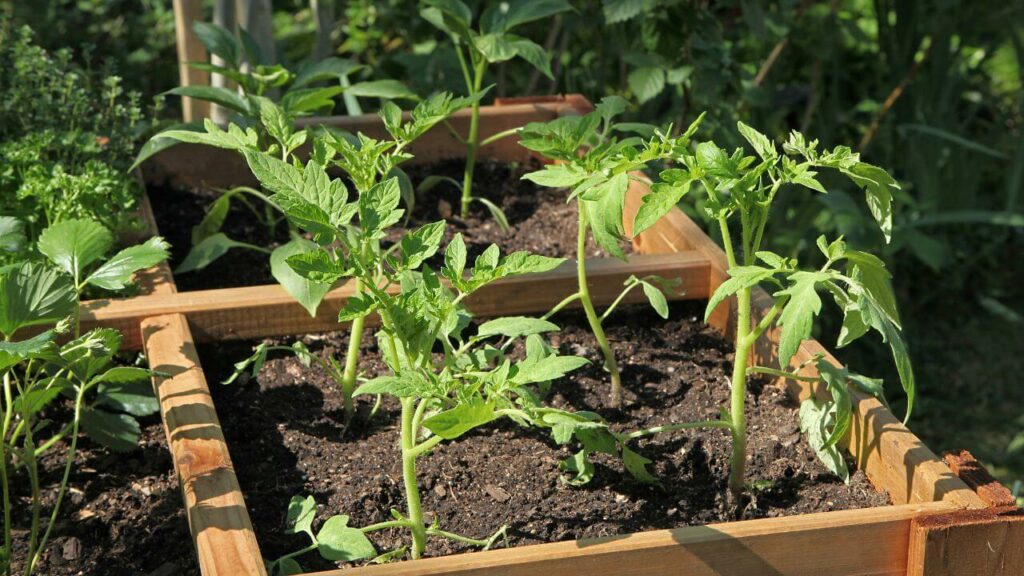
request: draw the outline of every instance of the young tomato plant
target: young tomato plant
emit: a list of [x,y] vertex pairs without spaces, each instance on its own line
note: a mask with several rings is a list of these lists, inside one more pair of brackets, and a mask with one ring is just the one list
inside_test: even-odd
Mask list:
[[[678,149],[684,148],[699,124],[700,118],[677,140],[657,131],[650,140],[644,141],[637,137],[619,140],[613,134],[617,127],[611,120],[625,109],[625,100],[612,96],[603,100],[592,113],[583,116],[563,117],[547,123],[527,125],[522,132],[521,145],[557,162],[523,177],[542,186],[570,189],[569,201],[575,200],[578,214],[577,247],[576,253],[578,290],[555,307],[552,313],[577,300],[582,304],[591,329],[602,352],[611,381],[610,406],[620,406],[623,394],[620,374],[613,350],[604,332],[603,322],[614,306],[599,317],[590,296],[586,273],[586,243],[589,232],[600,247],[616,257],[625,260],[626,256],[619,244],[624,237],[623,208],[632,172],[643,168],[653,161],[672,157]],[[632,288],[640,285],[659,314],[667,318],[667,306],[661,290],[672,287],[662,279],[653,277],[644,279],[631,279],[615,304]]]
[[573,9],[565,0],[518,0],[490,4],[480,15],[475,29],[472,25],[474,11],[460,0],[424,0],[420,13],[423,18],[447,34],[452,40],[465,83],[467,94],[472,102],[469,132],[464,141],[466,148],[466,163],[461,186],[454,182],[461,190],[460,217],[468,218],[470,206],[474,200],[483,203],[503,227],[507,229],[507,221],[498,207],[485,198],[473,196],[473,177],[478,149],[497,140],[514,134],[519,128],[492,135],[483,141],[479,140],[479,113],[480,101],[489,88],[483,87],[489,64],[504,62],[519,56],[551,79],[550,56],[545,49],[528,39],[511,33],[513,29],[523,24],[543,19]]
[[[243,29],[238,37],[224,28],[213,24],[196,22],[193,30],[210,53],[220,57],[225,66],[190,62],[192,67],[222,75],[237,84],[237,89],[212,86],[183,86],[170,90],[169,94],[203,100],[223,107],[233,113],[229,121],[247,134],[250,128],[255,132],[255,145],[291,162],[308,137],[306,130],[294,130],[295,119],[315,113],[328,113],[333,110],[335,96],[343,96],[350,114],[362,113],[355,96],[416,99],[415,95],[397,81],[389,80],[351,83],[348,77],[366,68],[349,60],[332,57],[306,66],[297,74],[279,64],[266,64],[256,44]],[[281,268],[282,254],[295,253],[292,245],[276,256],[263,247],[231,239],[220,231],[234,201],[240,203],[273,235],[279,224],[286,221],[281,211],[263,191],[244,185],[224,191],[209,208],[203,219],[192,231],[193,247],[176,272],[183,273],[203,269],[234,247],[270,253],[273,268]],[[202,125],[178,125],[156,135],[142,148],[135,162],[135,167],[155,154],[180,142],[197,142],[197,137],[188,137],[187,132],[209,133]],[[325,81],[334,85],[316,86]]]
[[[661,172],[661,183],[654,185],[635,218],[634,234],[641,233],[675,205],[692,185],[700,185],[708,195],[703,207],[719,225],[731,277],[720,285],[708,302],[706,318],[728,297],[736,296],[735,362],[732,375],[730,408],[722,417],[728,421],[733,440],[729,488],[733,501],[738,501],[744,487],[746,452],[746,425],[745,408],[747,377],[759,373],[823,382],[832,397],[828,402],[806,399],[800,410],[801,428],[823,462],[844,479],[849,476],[837,445],[849,428],[852,411],[848,383],[880,396],[881,383],[837,368],[821,358],[810,359],[805,364],[815,363],[818,374],[813,377],[800,375],[803,364],[790,371],[790,364],[802,341],[808,337],[822,304],[819,289],[829,293],[846,315],[837,344],[841,348],[874,328],[890,346],[908,401],[907,418],[913,407],[915,392],[913,372],[900,331],[900,322],[888,272],[877,256],[849,248],[842,238],[829,242],[822,236],[817,243],[826,261],[819,268],[809,268],[763,248],[771,240],[766,228],[773,202],[781,190],[802,186],[824,194],[826,190],[817,177],[819,169],[834,169],[865,190],[868,207],[887,240],[892,226],[892,192],[899,186],[885,170],[863,162],[847,146],[819,152],[817,141],[807,142],[801,134],[793,132],[780,153],[772,141],[741,122],[737,128],[758,156],[746,156],[740,148],[730,154],[712,142],[701,142],[692,151],[684,146],[674,147],[677,167]],[[750,365],[751,351],[759,337],[774,326],[781,327],[777,367]],[[761,317],[755,318],[751,299],[757,285],[772,289],[773,306]]]
[[[332,285],[344,278],[354,278],[357,299],[363,297],[382,281],[384,263],[394,250],[382,250],[381,241],[388,229],[400,221],[404,212],[396,206],[402,195],[398,166],[412,157],[407,150],[410,143],[464,105],[464,99],[453,99],[449,94],[438,94],[421,102],[411,111],[409,120],[403,122],[401,110],[394,103],[385,103],[380,114],[391,140],[376,140],[361,134],[355,137],[327,132],[320,132],[314,141],[312,158],[303,166],[294,157],[288,162],[244,139],[240,139],[211,125],[202,137],[205,141],[240,150],[261,185],[275,194],[270,199],[287,215],[295,227],[312,235],[313,240],[297,237],[288,245],[275,251],[274,277],[313,314]],[[368,260],[367,276],[304,271],[289,263],[295,257],[344,238],[347,247]],[[371,311],[352,315],[351,337],[343,369],[332,360],[327,371],[338,379],[342,389],[346,413],[350,418],[354,413],[353,391],[356,385],[359,349],[365,318]],[[343,180],[329,178],[327,167],[338,167],[350,178],[360,202],[348,202],[349,194]],[[378,213],[361,205],[379,196],[396,202],[392,212]],[[236,372],[261,363],[268,349],[260,348],[250,359],[236,366]],[[401,243],[425,240],[411,233]],[[438,223],[432,233],[441,234],[444,224]],[[297,215],[302,209],[311,213],[304,217]],[[342,235],[330,230],[345,230]]]

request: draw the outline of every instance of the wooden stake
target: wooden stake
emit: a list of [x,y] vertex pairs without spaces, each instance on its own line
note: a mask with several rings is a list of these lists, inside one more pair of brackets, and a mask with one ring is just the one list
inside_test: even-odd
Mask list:
[[[192,27],[193,21],[202,21],[202,0],[173,0],[180,86],[208,86],[210,81],[208,73],[188,66],[188,62],[207,62],[207,53],[205,48],[193,32]],[[207,102],[190,98],[182,98],[182,111],[183,121],[188,122],[197,121],[209,116],[210,110]]]

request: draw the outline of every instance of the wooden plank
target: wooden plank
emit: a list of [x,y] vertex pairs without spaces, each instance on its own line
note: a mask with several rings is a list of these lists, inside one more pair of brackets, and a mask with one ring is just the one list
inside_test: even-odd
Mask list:
[[1015,507],[1017,501],[1012,492],[989,473],[985,467],[966,450],[957,450],[944,454],[943,459],[953,472],[965,482],[971,489],[975,491],[988,507]]
[[[207,62],[207,53],[204,47],[192,30],[193,21],[203,21],[202,0],[173,0],[180,86],[208,86],[210,82],[209,73],[189,67],[188,62]],[[208,117],[210,113],[208,102],[189,98],[182,98],[182,111],[183,121],[189,122]]]
[[911,522],[917,515],[947,512],[953,507],[946,503],[921,504],[813,514],[653,531],[635,534],[495,550],[358,568],[319,572],[315,576],[427,576],[432,575],[463,576],[534,576],[540,574],[585,574],[589,576],[646,576],[668,574],[701,576],[904,576],[907,564],[907,547]]
[[[148,182],[162,182],[173,186],[223,188],[256,183],[244,161],[237,152],[195,144],[180,144],[161,152],[145,163],[142,168]],[[579,114],[588,110],[589,103],[578,94],[554,97],[547,97],[542,101],[481,107],[479,137],[483,139],[497,133],[533,122],[549,121],[563,115]],[[411,144],[410,149],[416,163],[428,163],[444,159],[465,157],[465,146],[455,139],[445,126],[437,126]],[[301,119],[296,123],[300,126],[329,126],[354,133],[361,132],[376,139],[385,137],[383,126],[375,113],[355,116],[312,117]],[[479,149],[480,158],[490,158],[507,162],[526,162],[535,157],[533,153],[520,146],[516,137],[507,137]],[[467,109],[455,113],[449,122],[458,133],[467,134],[471,112]]]
[[[876,488],[887,491],[895,504],[948,500],[966,508],[983,508],[986,504],[918,438],[875,398],[853,391],[854,405],[854,420],[846,443],[860,470],[864,470]],[[637,250],[649,253],[667,253],[683,250],[697,250],[710,260],[709,294],[727,277],[728,266],[724,252],[682,211],[675,209],[633,242]],[[754,351],[755,360],[761,365],[778,366],[777,345],[781,331],[776,328],[765,333]],[[729,339],[735,334],[735,298],[730,298],[713,314],[709,323]],[[798,366],[820,354],[837,366],[842,365],[814,339],[804,341],[792,361],[792,367]],[[814,394],[825,396],[824,390],[814,389],[806,382],[776,380],[777,384],[786,386],[792,397],[800,401]],[[626,203],[626,213],[634,215],[648,189],[646,181],[639,180],[632,182]],[[772,298],[761,289],[755,289],[753,299],[756,317],[764,314],[772,305]],[[805,375],[815,375],[814,366],[807,366],[800,372]]]
[[[345,284],[329,293],[315,318],[310,317],[300,305],[277,285],[175,293],[118,300],[97,300],[83,303],[82,325],[87,329],[99,325],[119,328],[124,332],[124,348],[137,347],[142,340],[137,324],[144,318],[171,313],[187,314],[193,331],[199,340],[242,339],[335,330],[339,329],[337,313],[352,293],[351,284]],[[597,305],[607,305],[617,296],[630,275],[642,276],[657,274],[669,279],[680,277],[684,294],[672,296],[673,299],[703,299],[708,297],[707,286],[708,260],[694,251],[671,255],[636,256],[629,262],[601,258],[589,262],[588,275],[592,298]],[[482,316],[505,314],[534,313],[548,310],[576,289],[575,265],[570,260],[552,272],[504,279],[482,289],[466,302],[473,311]],[[644,297],[640,291],[633,291],[623,302],[641,302]]]
[[949,513],[915,519],[911,526],[906,576],[1019,576],[1024,574],[1024,514],[1014,506],[981,510],[961,510]]
[[153,379],[176,472],[180,481],[188,520],[201,571],[204,576],[250,575],[265,576],[266,572],[225,441],[189,329],[186,317],[180,313],[146,318],[140,323],[150,368],[170,375]]

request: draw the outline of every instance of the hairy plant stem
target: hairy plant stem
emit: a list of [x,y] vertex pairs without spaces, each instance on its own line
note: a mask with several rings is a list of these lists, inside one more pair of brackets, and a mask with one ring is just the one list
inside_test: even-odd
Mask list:
[[605,368],[609,372],[611,380],[611,390],[609,400],[609,405],[614,408],[620,407],[622,399],[622,392],[621,377],[613,351],[602,327],[601,318],[597,315],[590,297],[586,274],[585,253],[588,225],[585,208],[578,200],[577,205],[579,217],[578,227],[577,260],[578,294],[585,311],[588,322],[602,352],[605,362]]
[[[479,141],[479,125],[480,103],[478,98],[472,103],[469,133],[466,144],[466,162],[463,180],[460,213],[461,219],[466,219],[469,215],[469,208],[472,201],[472,188],[477,152],[480,145]],[[486,61],[482,59],[479,63],[474,63],[471,85],[469,75],[467,75],[467,88],[472,96],[478,94],[481,90],[484,73],[486,69]]]
[[416,471],[416,464],[414,419],[416,406],[414,398],[402,398],[401,430],[403,480],[407,503],[407,508],[413,545],[410,551],[414,560],[421,557],[425,550],[426,540],[426,527],[424,523],[420,495],[417,482]]
[[753,343],[748,337],[750,333],[750,310],[751,292],[750,288],[743,288],[737,294],[738,309],[737,313],[736,344],[731,384],[731,401],[730,410],[733,444],[730,465],[729,490],[733,503],[738,503],[744,487],[746,452],[746,417],[745,412],[746,374],[750,353]]
[[[355,389],[360,348],[365,320],[365,316],[359,316],[351,322],[350,333],[341,383],[342,388],[345,420],[350,423],[353,419],[355,411],[353,393]],[[361,282],[357,277],[355,287],[355,293],[361,293]]]

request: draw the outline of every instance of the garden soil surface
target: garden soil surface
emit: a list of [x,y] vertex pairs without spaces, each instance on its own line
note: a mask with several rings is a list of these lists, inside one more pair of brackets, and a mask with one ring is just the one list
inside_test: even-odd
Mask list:
[[[600,457],[592,483],[578,489],[562,482],[558,464],[571,450],[556,445],[545,432],[521,428],[507,421],[486,426],[452,442],[447,442],[419,461],[418,479],[425,513],[445,530],[481,538],[508,524],[508,545],[515,546],[733,520],[724,503],[730,448],[729,434],[720,430],[699,430],[654,436],[635,443],[662,484],[649,486],[631,478],[616,459]],[[203,346],[200,351],[238,476],[265,557],[272,558],[307,546],[307,537],[285,534],[286,508],[292,495],[312,495],[319,505],[316,526],[334,514],[347,514],[355,527],[389,519],[391,509],[405,510],[398,453],[398,402],[389,399],[374,420],[345,429],[339,390],[317,366],[306,367],[293,356],[275,354],[253,379],[225,386],[218,384],[251,349],[252,342]],[[548,400],[555,406],[599,412],[620,432],[675,422],[714,419],[728,402],[732,347],[701,322],[703,303],[673,304],[669,321],[663,321],[646,308],[628,307],[615,312],[606,327],[617,353],[628,392],[621,411],[605,407],[608,382],[594,341],[580,312],[568,312],[555,319],[564,329],[550,338],[561,353],[586,356],[593,364],[554,384]],[[888,497],[877,492],[859,471],[848,486],[819,463],[798,429],[797,405],[779,388],[753,384],[747,401],[750,437],[747,477],[753,488],[744,513],[747,519],[887,505]],[[315,353],[342,356],[347,345],[345,333],[306,336],[303,340]],[[372,533],[371,540],[381,552],[407,544],[407,533],[394,530]],[[385,369],[369,335],[363,345],[362,367],[369,378]],[[433,556],[467,551],[466,547],[447,540],[430,539],[427,554]],[[299,559],[306,570],[334,567],[313,553]],[[360,415],[365,416],[369,403],[360,403]]]
[[[471,259],[493,243],[498,244],[504,254],[519,250],[554,257],[576,255],[577,210],[574,203],[566,203],[567,191],[540,187],[521,179],[522,175],[540,168],[540,164],[519,165],[484,160],[477,163],[474,180],[474,194],[482,195],[501,207],[511,227],[504,231],[481,203],[474,202],[469,219],[458,218],[459,192],[451,183],[443,182],[419,196],[407,227],[398,226],[391,230],[386,242],[396,242],[409,229],[445,218],[447,222],[444,245],[457,233],[462,233]],[[201,221],[206,211],[221,192],[204,189],[173,189],[150,184],[149,191],[159,231],[172,245],[171,267],[177,267],[190,251],[192,228]],[[268,255],[253,250],[234,248],[208,269],[175,275],[177,287],[181,291],[258,285],[275,283],[271,275]],[[282,222],[272,235],[240,202],[234,201],[222,229],[229,238],[270,249],[288,241],[287,226]],[[464,160],[449,160],[431,164],[405,166],[414,188],[429,175],[444,175],[461,182]],[[603,255],[590,239],[587,252],[589,256]]]
[[[116,453],[83,437],[79,441],[77,453],[57,525],[35,573],[50,576],[78,575],[101,576],[198,576],[198,564],[193,550],[181,493],[159,415],[141,418],[140,446],[130,452]],[[47,515],[51,509],[63,471],[66,444],[59,444],[43,457],[43,497]],[[15,518],[16,534],[14,565],[22,567],[26,551],[28,494],[21,494],[15,509],[22,511],[23,518]],[[14,477],[13,486],[26,486],[27,482],[24,478]]]

